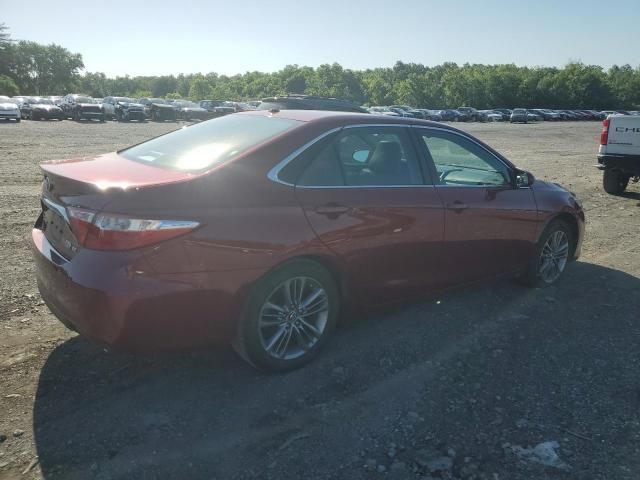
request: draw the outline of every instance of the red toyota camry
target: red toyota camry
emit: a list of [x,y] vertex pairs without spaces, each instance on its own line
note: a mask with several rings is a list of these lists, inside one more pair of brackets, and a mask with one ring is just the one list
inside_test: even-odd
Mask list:
[[531,285],[551,285],[559,279],[568,263],[579,255],[584,232],[584,213],[576,196],[559,186],[537,180],[476,138],[447,125],[407,118],[315,111],[274,110],[234,114],[181,129],[114,153],[43,164],[42,211],[32,232],[39,290],[50,309],[64,324],[83,335],[132,350],[187,348],[228,341],[253,365],[278,371],[298,367],[312,358],[329,338],[345,303],[372,306],[401,301],[460,284],[502,274],[519,274]]

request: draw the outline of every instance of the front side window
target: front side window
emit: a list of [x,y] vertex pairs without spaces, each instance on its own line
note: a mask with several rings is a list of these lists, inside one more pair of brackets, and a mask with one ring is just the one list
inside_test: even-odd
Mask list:
[[422,185],[424,181],[419,163],[408,134],[405,128],[387,127],[360,127],[356,128],[346,128],[333,138],[318,151],[298,181],[298,185],[307,186],[399,186]]
[[118,153],[130,160],[155,166],[193,172],[206,170],[224,162],[263,142],[302,124],[303,123],[292,119],[247,115],[229,115],[178,130],[121,151]]
[[440,131],[423,131],[421,135],[426,147],[433,162],[441,185],[466,186],[503,186],[511,184],[509,168],[497,158],[475,143],[457,134]]

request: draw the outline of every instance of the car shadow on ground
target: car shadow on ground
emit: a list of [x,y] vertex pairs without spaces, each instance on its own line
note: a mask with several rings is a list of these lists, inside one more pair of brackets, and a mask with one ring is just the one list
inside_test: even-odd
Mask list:
[[[51,353],[41,371],[34,406],[34,437],[43,478],[85,479],[90,478],[215,478],[229,478],[229,471],[238,473],[253,467],[250,460],[263,456],[268,464],[300,425],[300,415],[311,424],[320,420],[308,412],[331,403],[337,404],[408,368],[428,362],[444,349],[453,348],[471,332],[507,324],[512,328],[525,328],[537,316],[556,325],[587,322],[591,313],[623,301],[640,288],[640,279],[626,273],[592,264],[578,262],[570,267],[559,287],[530,290],[507,279],[466,288],[386,312],[373,313],[340,329],[320,357],[303,369],[280,376],[257,372],[239,359],[229,348],[191,353],[140,357],[112,351],[76,337],[60,345]],[[336,466],[354,452],[334,452]],[[616,320],[632,314],[607,310]],[[637,309],[637,301],[628,307]],[[553,341],[542,337],[539,342]],[[492,348],[481,342],[481,348]]]

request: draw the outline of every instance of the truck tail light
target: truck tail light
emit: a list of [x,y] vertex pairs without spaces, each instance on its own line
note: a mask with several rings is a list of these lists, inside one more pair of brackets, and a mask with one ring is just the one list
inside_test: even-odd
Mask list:
[[101,250],[125,250],[138,248],[170,239],[194,230],[200,224],[192,221],[139,219],[107,213],[97,213],[83,209],[68,207],[68,211],[71,227],[80,245],[88,249]]
[[600,145],[607,145],[608,141],[609,123],[609,119],[605,119],[602,123],[603,126],[600,137]]

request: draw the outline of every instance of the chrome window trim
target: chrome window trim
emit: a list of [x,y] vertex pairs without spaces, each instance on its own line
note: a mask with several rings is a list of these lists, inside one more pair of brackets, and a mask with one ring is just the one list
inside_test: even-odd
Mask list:
[[[267,173],[267,177],[272,181],[280,184],[301,189],[352,189],[375,188],[422,188],[426,187],[431,188],[439,187],[450,188],[494,188],[498,189],[513,185],[509,184],[501,185],[445,185],[437,184],[429,185],[425,184],[409,185],[347,185],[325,186],[308,186],[296,185],[282,180],[278,178],[278,173],[295,158],[309,148],[319,141],[332,134],[344,129],[374,127],[378,128],[383,127],[397,127],[423,129],[446,132],[456,135],[472,142],[492,157],[499,161],[506,168],[512,173],[513,168],[484,146],[471,137],[463,133],[450,129],[431,126],[427,125],[409,124],[400,124],[372,123],[370,124],[353,124],[334,128],[327,131],[303,145],[290,154],[277,164]],[[531,188],[529,187],[516,187],[519,188]]]
[[316,143],[330,135],[342,129],[344,127],[337,127],[323,133],[297,149],[282,160],[277,164],[267,173],[267,177],[273,182],[282,184],[288,186],[295,187],[293,183],[286,182],[278,178],[279,172],[294,159]]
[[412,128],[425,129],[432,130],[441,131],[454,134],[458,136],[466,139],[470,141],[479,147],[483,150],[488,154],[497,160],[511,172],[512,172],[512,167],[504,162],[503,160],[490,151],[484,146],[471,137],[462,133],[457,131],[444,128],[435,127],[429,126],[415,125],[411,125]]
[[337,188],[342,189],[382,188],[417,188],[428,187],[432,188],[436,185],[417,184],[415,185],[356,185],[316,186],[306,186],[296,185],[282,180],[278,178],[279,172],[295,158],[319,141],[335,132],[348,128],[381,127],[398,127],[409,128],[415,126],[411,124],[388,124],[384,123],[380,124],[374,123],[369,124],[354,124],[337,127],[327,131],[300,147],[290,154],[277,164],[267,173],[267,177],[273,182],[292,187],[303,189],[333,189]]

